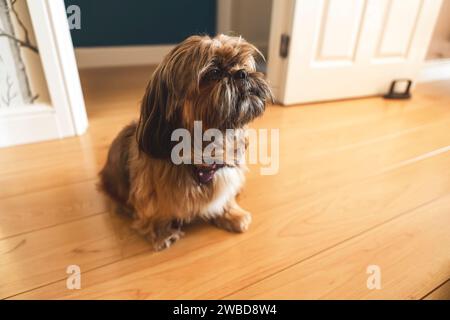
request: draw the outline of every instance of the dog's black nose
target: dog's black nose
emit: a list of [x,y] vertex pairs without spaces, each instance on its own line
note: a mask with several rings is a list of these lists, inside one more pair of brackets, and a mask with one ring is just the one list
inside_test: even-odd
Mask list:
[[248,74],[246,70],[242,69],[239,70],[234,73],[234,77],[235,79],[244,80],[247,78]]

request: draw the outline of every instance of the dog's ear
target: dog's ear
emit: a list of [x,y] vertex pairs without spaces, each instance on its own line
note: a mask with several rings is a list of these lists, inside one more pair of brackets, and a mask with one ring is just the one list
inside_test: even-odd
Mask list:
[[[206,37],[195,36],[191,36],[171,50],[154,72],[142,101],[141,108],[141,112],[136,135],[139,150],[156,158],[168,158],[175,143],[171,141],[171,135],[174,130],[181,127],[182,119],[181,111],[189,91],[188,89],[195,80],[193,77],[198,74],[198,65],[204,61],[198,58],[199,43]],[[196,55],[194,60],[193,55]]]
[[174,116],[169,112],[174,106],[170,106],[171,102],[170,94],[166,83],[163,78],[163,70],[159,67],[154,73],[152,78],[149,83],[142,101],[141,106],[140,118],[138,124],[136,137],[139,150],[156,158],[166,158],[170,157],[172,146],[171,135],[176,126]]

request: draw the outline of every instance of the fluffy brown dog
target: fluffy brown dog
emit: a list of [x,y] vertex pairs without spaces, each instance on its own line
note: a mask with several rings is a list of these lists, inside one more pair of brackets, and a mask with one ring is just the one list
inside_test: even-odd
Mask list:
[[[202,121],[203,129],[215,128],[223,132],[227,129],[243,129],[247,123],[263,113],[267,100],[272,98],[270,90],[261,73],[256,71],[255,59],[262,56],[256,48],[241,38],[221,35],[214,38],[206,36],[192,36],[176,46],[156,69],[149,83],[142,101],[140,119],[124,128],[114,140],[109,151],[107,162],[100,174],[100,187],[113,201],[120,211],[129,213],[134,218],[134,227],[149,238],[157,251],[166,248],[182,236],[180,228],[182,223],[198,217],[210,220],[218,226],[234,232],[244,232],[249,226],[252,215],[238,206],[235,199],[243,184],[245,167],[236,157],[227,158],[224,164],[176,164],[172,161],[171,154],[174,143],[171,139],[172,132],[179,127],[193,132],[195,121]],[[244,139],[243,135],[235,134],[232,139]]]

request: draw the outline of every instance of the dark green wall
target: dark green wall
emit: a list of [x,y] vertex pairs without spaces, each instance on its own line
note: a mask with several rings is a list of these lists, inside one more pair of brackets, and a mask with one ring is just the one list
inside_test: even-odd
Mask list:
[[216,19],[216,0],[65,0],[66,7],[73,4],[79,5],[81,12],[81,30],[71,30],[72,39],[75,47],[106,46],[140,45],[157,44],[167,44],[176,43],[193,34],[204,33],[213,35],[215,31]]

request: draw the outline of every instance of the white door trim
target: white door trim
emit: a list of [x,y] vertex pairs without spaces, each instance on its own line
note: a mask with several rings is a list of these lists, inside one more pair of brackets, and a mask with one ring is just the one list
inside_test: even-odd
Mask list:
[[28,7],[30,12],[33,27],[38,45],[49,92],[50,96],[57,120],[59,129],[59,136],[64,137],[82,134],[87,130],[88,122],[76,62],[67,19],[65,6],[63,0],[27,0]]
[[291,33],[293,20],[293,15],[295,7],[295,0],[272,0],[272,6],[271,25],[270,32],[268,53],[267,76],[277,102],[281,102],[281,99],[284,95],[285,82],[286,78],[284,75],[286,74],[288,67],[288,59],[281,57],[280,53],[281,35],[285,34],[291,37]]
[[28,105],[7,110],[1,110],[0,115],[0,147],[3,147],[46,140],[62,138],[82,134],[87,130],[88,122],[77,68],[64,4],[63,0],[27,0],[28,7],[34,32],[39,50],[39,54],[43,68],[51,101],[50,105],[38,104]]

